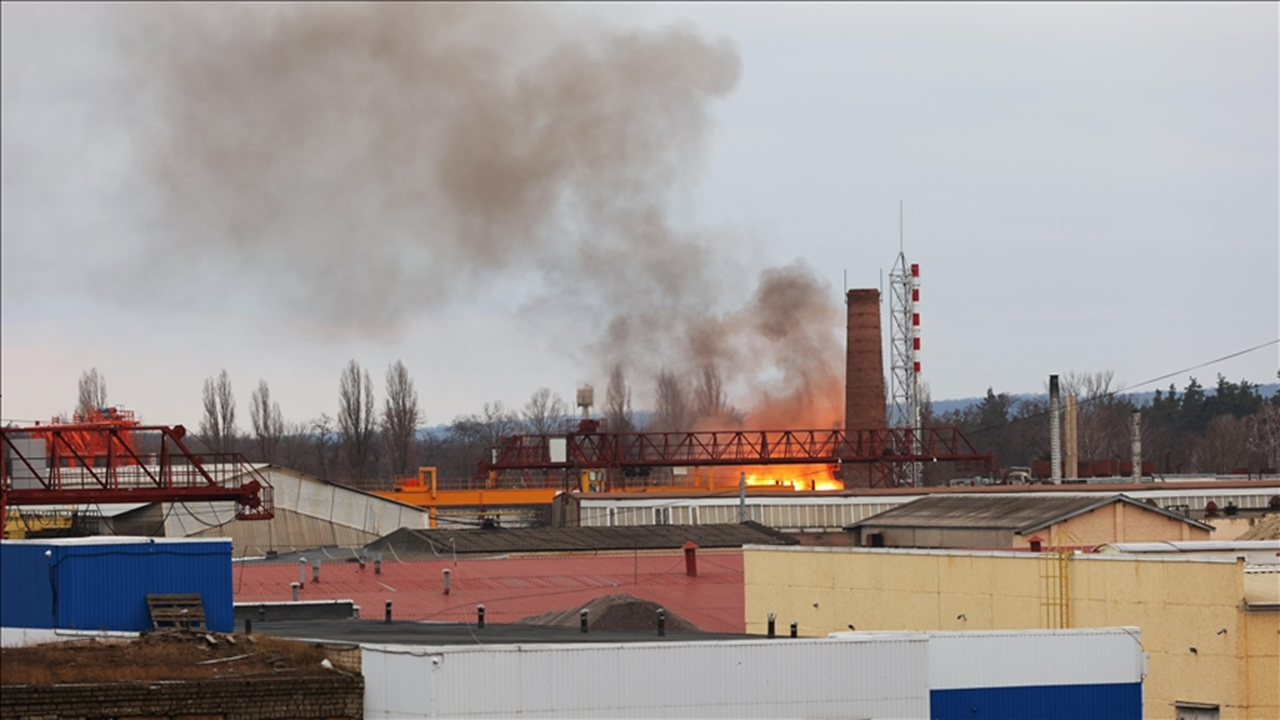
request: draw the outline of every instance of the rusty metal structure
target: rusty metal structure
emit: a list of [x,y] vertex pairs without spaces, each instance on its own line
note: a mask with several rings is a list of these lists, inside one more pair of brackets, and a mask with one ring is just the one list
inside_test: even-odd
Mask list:
[[236,453],[195,453],[185,444],[186,430],[181,426],[142,425],[126,409],[104,408],[65,422],[57,419],[45,425],[0,428],[4,464],[0,484],[0,528],[10,506],[39,505],[73,505],[200,501],[236,503],[238,520],[271,519],[274,515],[272,488],[265,478],[242,456]]
[[520,435],[503,438],[489,462],[480,463],[480,472],[491,479],[502,473],[521,471],[550,472],[560,470],[607,470],[611,476],[643,473],[652,468],[767,465],[796,465],[869,466],[874,486],[892,486],[892,464],[933,461],[956,462],[964,471],[985,472],[995,469],[995,456],[975,450],[959,430],[952,427],[918,428],[880,428],[864,430],[816,430],[720,431],[672,433],[607,433],[583,432],[560,435]]

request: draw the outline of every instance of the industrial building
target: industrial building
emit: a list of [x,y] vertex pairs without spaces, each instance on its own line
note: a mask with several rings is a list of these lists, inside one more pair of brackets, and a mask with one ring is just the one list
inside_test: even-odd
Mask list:
[[[1133,719],[1142,717],[1143,652],[1137,627],[1093,630],[984,633],[858,633],[823,639],[764,639],[538,645],[470,644],[462,646],[411,645],[412,640],[391,644],[363,644],[361,650],[366,683],[366,718],[487,717],[625,718],[658,717],[751,718],[808,717],[860,717],[955,720],[982,717]],[[502,692],[493,692],[495,678],[502,678]]]
[[1184,709],[1198,718],[1274,719],[1280,715],[1280,578],[1275,565],[1252,566],[1234,558],[1199,558],[1178,554],[1111,554],[876,548],[794,547],[748,547],[744,552],[746,631],[762,633],[770,615],[797,622],[802,635],[843,631],[906,631],[1001,630],[1130,626],[1142,627],[1142,648],[1150,656],[1143,694],[1146,718],[1172,718]]
[[[807,493],[751,487],[742,495],[732,489],[715,492],[688,492],[566,493],[557,497],[556,518],[565,524],[588,527],[739,522],[740,517],[788,532],[837,532],[903,504],[936,495],[959,495],[979,497],[1026,495],[1099,498],[1121,494],[1144,503],[1210,523],[1246,527],[1265,512],[1280,512],[1280,477],[1271,482],[1204,479],[1190,482],[1098,483],[1058,485],[1011,485],[866,489]],[[1239,514],[1223,516],[1221,508],[1234,508]]]
[[1038,550],[1042,547],[1080,546],[1091,547],[1107,543],[1176,540],[1207,540],[1214,527],[1185,516],[1120,495],[1098,497],[1050,495],[986,495],[939,494],[921,498],[871,517],[848,528],[853,533],[852,544],[875,547],[966,548],[1013,548]]

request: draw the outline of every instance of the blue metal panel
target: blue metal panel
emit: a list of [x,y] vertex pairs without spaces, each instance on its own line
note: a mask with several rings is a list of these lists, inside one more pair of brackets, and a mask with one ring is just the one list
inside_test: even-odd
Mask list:
[[50,561],[44,554],[48,547],[36,545],[0,543],[0,627],[53,628],[53,622]]
[[[176,542],[160,540],[143,542],[61,542],[45,545],[35,542],[5,543],[4,570],[5,625],[93,630],[144,631],[152,627],[145,598],[147,594],[192,593],[201,594],[209,629],[228,633],[234,628],[230,541]],[[19,601],[11,624],[8,599],[11,589]],[[15,558],[12,569],[8,558]]]
[[967,689],[932,690],[930,694],[931,719],[937,720],[1142,720],[1142,683],[1115,683],[1109,684],[998,687]]

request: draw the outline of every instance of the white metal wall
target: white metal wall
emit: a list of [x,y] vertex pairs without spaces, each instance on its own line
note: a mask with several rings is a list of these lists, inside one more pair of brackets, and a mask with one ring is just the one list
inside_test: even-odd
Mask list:
[[[787,530],[839,530],[874,515],[920,498],[925,495],[831,495],[798,495],[794,497],[780,496],[749,496],[746,501],[748,518],[772,527]],[[657,495],[651,498],[631,498],[585,497],[580,500],[580,525],[585,526],[628,526],[657,524],[655,509],[670,508],[670,524],[738,523],[739,499],[736,493],[707,498],[674,498]],[[1124,492],[1128,496],[1139,501],[1154,500],[1160,507],[1201,512],[1211,500],[1221,509],[1232,503],[1242,509],[1261,509],[1267,507],[1270,498],[1280,493],[1280,487],[1260,483],[1255,487],[1226,489],[1184,489],[1172,484],[1151,484],[1151,489]],[[1060,492],[1066,496],[1105,497],[1116,493],[1112,491],[1084,491],[1074,488]],[[1025,496],[1044,496],[1042,491]]]
[[924,635],[903,633],[895,637],[844,641],[778,639],[722,642],[545,645],[414,648],[366,645],[362,649],[366,718],[479,717],[692,717],[721,718],[832,717],[923,718],[929,715],[927,640]]
[[1145,663],[1139,627],[1120,628],[1025,631],[929,632],[930,688],[934,690],[1022,686],[1140,683],[1145,675]]
[[251,550],[310,548],[331,545],[361,545],[403,527],[429,528],[429,514],[423,509],[323,482],[309,476],[268,466],[257,466],[274,488],[274,503],[279,512],[274,520],[238,522],[234,520],[235,507],[229,503],[192,502],[167,504],[165,508],[165,532],[168,537],[201,536],[235,536],[239,542],[237,557]]

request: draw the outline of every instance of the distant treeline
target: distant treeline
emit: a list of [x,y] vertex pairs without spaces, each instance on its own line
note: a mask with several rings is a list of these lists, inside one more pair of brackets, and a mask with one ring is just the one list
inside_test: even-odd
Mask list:
[[[1129,461],[1131,456],[1131,413],[1141,411],[1143,461],[1155,461],[1158,473],[1229,473],[1239,470],[1255,472],[1280,467],[1280,386],[1261,386],[1248,381],[1232,382],[1219,375],[1215,388],[1205,389],[1193,376],[1181,391],[1172,383],[1167,390],[1136,394],[1122,394],[1111,389],[1112,375],[1108,372],[1062,377],[1063,396],[1074,395],[1078,400],[1078,456],[1081,461]],[[979,451],[996,453],[1004,467],[1029,465],[1033,461],[1050,459],[1049,404],[1047,396],[1018,396],[989,389],[985,397],[962,408],[927,415],[930,424],[958,426]]]

